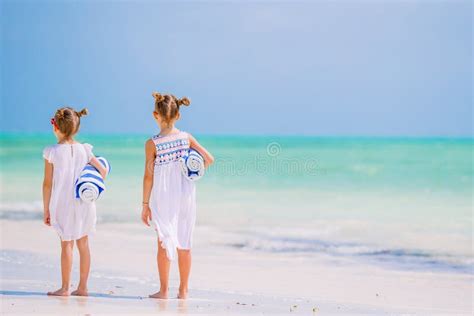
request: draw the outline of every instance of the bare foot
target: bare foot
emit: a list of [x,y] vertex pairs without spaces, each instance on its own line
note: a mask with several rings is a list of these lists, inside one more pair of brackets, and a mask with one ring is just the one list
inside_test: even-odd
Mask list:
[[78,289],[80,288],[77,289],[71,293],[71,295],[76,296],[88,296],[88,293],[87,289]]
[[180,289],[178,294],[177,297],[179,299],[187,299],[188,291],[186,290],[182,290]]
[[168,294],[169,293],[160,291],[158,292],[157,292],[153,294],[149,295],[149,298],[162,299],[166,299],[168,298]]
[[68,289],[61,288],[53,292],[48,292],[47,295],[52,296],[69,296],[69,293]]

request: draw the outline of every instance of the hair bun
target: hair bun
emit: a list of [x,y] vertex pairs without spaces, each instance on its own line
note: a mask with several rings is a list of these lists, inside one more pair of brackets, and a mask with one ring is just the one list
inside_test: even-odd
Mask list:
[[153,92],[152,95],[158,103],[159,102],[160,102],[164,100],[164,96],[161,94],[157,92]]
[[180,106],[182,105],[189,106],[191,102],[187,97],[183,97],[183,98],[177,100],[177,105]]
[[58,109],[55,114],[55,118],[59,120],[63,119],[64,117],[64,109]]
[[89,112],[87,108],[83,108],[81,111],[77,112],[76,112],[79,117],[85,116],[88,115]]

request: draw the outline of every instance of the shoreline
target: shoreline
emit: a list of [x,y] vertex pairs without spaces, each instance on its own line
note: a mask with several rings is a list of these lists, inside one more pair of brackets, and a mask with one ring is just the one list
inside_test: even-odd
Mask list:
[[[472,310],[471,299],[473,275],[412,271],[400,271],[360,264],[346,259],[324,255],[308,258],[302,255],[291,256],[268,253],[259,253],[224,247],[215,242],[213,232],[205,227],[196,226],[190,289],[190,298],[183,304],[182,300],[170,299],[165,303],[146,298],[159,286],[155,260],[156,250],[156,239],[154,231],[138,224],[99,224],[95,235],[91,237],[92,268],[89,286],[92,296],[87,298],[70,297],[66,299],[49,298],[44,293],[57,287],[60,279],[58,238],[54,232],[39,221],[21,221],[1,220],[2,235],[1,248],[1,292],[2,313],[61,313],[121,313],[147,314],[160,310],[174,313],[219,315],[223,313],[238,314],[312,314],[315,307],[317,314],[397,314],[410,313],[433,314],[470,314]],[[170,277],[170,296],[174,293],[179,282],[176,263],[172,262]],[[78,277],[78,255],[75,251],[72,279],[75,285]]]

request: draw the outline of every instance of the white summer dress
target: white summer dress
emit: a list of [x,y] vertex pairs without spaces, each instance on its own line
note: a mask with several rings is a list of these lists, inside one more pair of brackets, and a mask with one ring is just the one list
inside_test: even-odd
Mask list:
[[94,232],[96,223],[96,208],[95,203],[86,203],[79,199],[75,198],[75,182],[82,170],[93,157],[92,148],[90,144],[73,143],[75,144],[56,144],[45,148],[43,152],[43,156],[49,163],[53,164],[53,181],[51,198],[50,203],[50,217],[51,225],[59,235],[62,241],[69,241],[79,239]]
[[153,223],[162,247],[166,249],[167,257],[171,260],[175,260],[176,249],[191,249],[192,245],[192,235],[196,218],[196,197],[195,186],[193,182],[184,177],[180,170],[178,159],[189,152],[189,137],[187,133],[180,131],[179,132],[163,136],[156,135],[151,138],[155,145],[156,151],[156,157],[154,163],[153,185],[150,198],[150,206],[152,213],[152,223]]

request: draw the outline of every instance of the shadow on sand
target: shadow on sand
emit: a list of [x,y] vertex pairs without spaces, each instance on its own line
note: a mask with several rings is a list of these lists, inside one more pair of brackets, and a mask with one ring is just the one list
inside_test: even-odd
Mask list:
[[[1,292],[0,290],[0,295],[15,296],[48,296],[46,292],[21,291],[14,291],[2,290]],[[127,296],[115,295],[99,293],[89,293],[89,297],[103,298],[118,299],[126,299],[141,300],[146,298],[148,297],[134,296]],[[68,296],[71,297],[76,297],[74,296]]]

